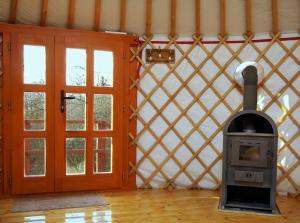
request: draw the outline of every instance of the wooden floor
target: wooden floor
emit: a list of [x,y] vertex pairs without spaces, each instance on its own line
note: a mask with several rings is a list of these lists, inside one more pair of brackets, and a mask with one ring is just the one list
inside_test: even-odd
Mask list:
[[4,199],[0,200],[0,222],[8,223],[13,222],[65,222],[69,223],[80,222],[129,222],[131,223],[136,222],[140,223],[147,222],[192,222],[215,223],[227,223],[231,222],[238,223],[261,223],[265,222],[272,223],[279,223],[283,222],[290,223],[300,223],[300,200],[289,198],[278,198],[277,203],[282,213],[282,216],[264,216],[252,214],[230,213],[219,212],[217,209],[218,205],[219,197],[218,193],[209,191],[187,190],[173,191],[151,190],[142,190],[140,191],[110,192],[101,193],[111,205],[104,207],[95,207],[68,209],[52,210],[41,212],[11,213],[10,210],[12,199]]

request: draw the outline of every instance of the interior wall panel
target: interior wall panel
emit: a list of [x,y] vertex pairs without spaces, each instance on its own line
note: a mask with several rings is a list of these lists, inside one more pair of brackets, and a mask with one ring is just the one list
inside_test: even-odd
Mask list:
[[[85,0],[83,1],[75,1],[75,11],[74,28],[92,30],[94,23],[95,0]],[[90,13],[85,13],[88,12]]]
[[64,0],[58,0],[52,1],[54,0],[48,0],[48,10],[47,21],[47,25],[61,27],[65,27],[67,26],[68,12],[68,8],[69,6],[68,1]]
[[42,1],[40,0],[18,0],[17,10],[16,21],[17,23],[21,23],[38,25],[40,22],[40,18]]
[[252,21],[253,27],[253,31],[256,32],[271,32],[272,30],[272,19],[271,4],[271,0],[252,0],[253,4],[252,10],[252,14],[253,22]]
[[177,30],[179,34],[186,35],[190,35],[195,33],[195,11],[194,0],[177,0]]
[[101,24],[100,23],[101,30],[105,30],[118,31],[119,29],[120,23],[119,25],[120,15],[120,1],[118,0],[101,0],[101,20],[100,18]]
[[279,29],[282,30],[294,30],[298,27],[300,30],[300,1],[298,0],[279,0],[278,3],[279,11],[278,9],[279,15]]
[[145,26],[146,16],[145,14],[146,10],[146,1],[136,0],[127,0],[126,15],[126,19],[125,28],[127,32],[132,33],[137,33],[140,35],[144,34],[145,30]]
[[231,34],[232,35],[240,35],[241,33],[245,33],[245,1],[235,0],[227,0],[226,9],[226,14],[227,18],[226,25],[227,32]]
[[220,9],[219,4],[219,0],[202,0],[201,3],[201,32],[205,35],[210,35],[208,36],[217,35],[220,31],[219,19],[220,17],[219,13]]
[[9,16],[11,1],[9,0],[1,0],[0,3],[0,21],[4,22],[8,22],[9,20]]
[[160,34],[169,33],[170,31],[170,9],[171,5],[169,0],[161,1],[163,0],[153,0],[152,7],[152,27],[153,33]]

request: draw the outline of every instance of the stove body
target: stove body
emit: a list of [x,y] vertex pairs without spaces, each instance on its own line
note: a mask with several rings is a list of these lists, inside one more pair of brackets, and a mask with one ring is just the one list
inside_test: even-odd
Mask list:
[[221,209],[247,209],[271,212],[275,212],[276,206],[276,193],[277,149],[278,137],[276,125],[270,117],[264,113],[256,110],[257,84],[257,76],[255,67],[251,66],[245,69],[245,74],[249,76],[253,85],[249,87],[245,77],[244,104],[244,110],[233,115],[227,122],[223,131],[223,158],[222,181],[222,188]]

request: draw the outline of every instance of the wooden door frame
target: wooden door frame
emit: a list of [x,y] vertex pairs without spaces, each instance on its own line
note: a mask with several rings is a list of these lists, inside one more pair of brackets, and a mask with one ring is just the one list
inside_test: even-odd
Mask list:
[[108,37],[117,41],[122,41],[124,48],[123,56],[124,60],[123,66],[124,84],[124,116],[122,144],[122,155],[123,159],[122,164],[122,183],[120,189],[136,189],[136,177],[134,171],[131,171],[131,166],[135,164],[136,160],[136,147],[132,144],[130,144],[128,137],[129,133],[136,135],[136,121],[130,123],[129,118],[131,113],[130,106],[136,104],[137,93],[136,88],[130,90],[131,81],[129,77],[132,76],[136,76],[137,70],[137,64],[136,60],[130,61],[131,53],[129,48],[138,46],[138,40],[137,36],[131,35],[115,34],[77,30],[71,30],[59,28],[45,27],[39,27],[28,25],[16,25],[0,23],[0,31],[3,35],[3,104],[2,109],[3,129],[4,129],[2,138],[3,142],[4,172],[4,195],[11,194],[12,168],[13,149],[12,146],[12,130],[11,126],[13,109],[11,102],[11,96],[13,93],[13,84],[11,78],[11,66],[13,66],[13,58],[10,57],[11,52],[16,50],[11,46],[11,34],[14,33],[34,34],[38,35],[42,34],[47,35],[51,35],[55,37],[64,36],[75,36],[88,39],[95,37]]

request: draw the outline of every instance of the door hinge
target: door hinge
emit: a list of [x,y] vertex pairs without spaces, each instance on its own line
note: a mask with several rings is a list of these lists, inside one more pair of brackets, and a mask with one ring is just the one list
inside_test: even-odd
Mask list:
[[11,42],[8,42],[7,46],[9,53],[11,50]]
[[12,110],[12,106],[10,102],[8,104],[8,111],[11,112]]
[[8,181],[8,185],[11,186],[12,186],[12,176],[9,176]]
[[122,180],[124,183],[127,179],[127,175],[126,172],[122,172]]

